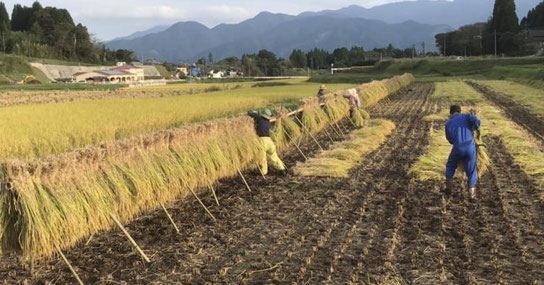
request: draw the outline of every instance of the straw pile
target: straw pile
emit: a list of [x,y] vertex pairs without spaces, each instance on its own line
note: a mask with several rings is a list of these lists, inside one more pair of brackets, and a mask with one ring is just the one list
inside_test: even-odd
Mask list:
[[384,143],[387,137],[395,128],[394,122],[386,120],[372,120],[368,127],[352,132],[348,140],[336,143],[329,150],[321,152],[314,158],[310,159],[304,163],[298,163],[294,169],[295,174],[301,176],[334,177],[349,177],[349,170],[359,163],[363,156],[377,149],[380,145]]

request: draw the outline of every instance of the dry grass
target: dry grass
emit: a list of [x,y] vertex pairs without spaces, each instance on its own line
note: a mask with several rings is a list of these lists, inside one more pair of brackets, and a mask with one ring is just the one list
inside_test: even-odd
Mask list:
[[395,125],[391,121],[383,120],[371,120],[368,126],[362,129],[352,132],[348,140],[336,143],[332,145],[330,150],[323,151],[314,158],[310,159],[304,163],[298,163],[294,169],[295,174],[301,176],[336,177],[348,177],[350,169],[360,162],[363,156],[377,149],[380,145],[384,143],[388,135],[395,129]]
[[501,80],[495,80],[493,81],[477,81],[477,83],[485,86],[497,92],[506,96],[519,104],[524,106],[536,114],[544,117],[544,90],[535,88],[529,86],[513,82]]

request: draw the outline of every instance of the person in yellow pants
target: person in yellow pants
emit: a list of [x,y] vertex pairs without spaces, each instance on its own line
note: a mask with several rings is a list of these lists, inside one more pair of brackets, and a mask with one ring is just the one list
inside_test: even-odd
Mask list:
[[279,157],[277,153],[276,147],[270,136],[270,133],[272,113],[268,108],[259,113],[251,111],[247,114],[255,120],[256,129],[262,148],[262,152],[260,160],[260,169],[263,175],[268,175],[268,161],[270,161],[271,165],[275,168],[280,171],[285,175],[287,174],[286,166]]

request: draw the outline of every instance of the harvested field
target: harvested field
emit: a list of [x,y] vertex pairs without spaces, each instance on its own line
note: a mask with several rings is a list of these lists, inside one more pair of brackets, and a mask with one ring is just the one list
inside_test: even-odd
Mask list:
[[[509,119],[522,126],[533,135],[538,138],[544,143],[544,114],[535,112],[541,109],[532,109],[525,105],[523,105],[485,85],[478,84],[477,82],[466,82],[471,86],[485,96],[488,100],[492,102],[502,109]],[[544,100],[544,96],[534,102],[540,103]]]
[[[200,196],[217,220],[213,221],[196,200],[190,198],[167,206],[182,233],[177,233],[161,210],[154,211],[127,225],[128,231],[151,258],[152,262],[146,265],[119,231],[97,234],[86,243],[82,242],[66,254],[85,283],[116,284],[125,282],[129,284],[221,283],[226,284],[286,283],[309,284],[346,284],[397,280],[419,284],[537,284],[544,279],[544,205],[537,198],[538,188],[515,163],[501,141],[492,136],[488,141],[493,167],[481,180],[482,198],[475,203],[469,202],[467,194],[458,182],[459,191],[447,198],[439,192],[441,181],[420,182],[408,173],[410,168],[425,151],[432,122],[424,120],[425,116],[438,113],[448,105],[447,101],[431,98],[434,89],[432,84],[418,84],[409,91],[398,92],[368,110],[373,118],[392,120],[397,127],[381,147],[366,156],[364,162],[352,169],[348,179],[269,176],[264,180],[257,172],[245,173],[253,192],[248,192],[240,179],[223,180],[216,186],[220,207],[210,194]],[[7,283],[74,283],[75,279],[60,258],[39,262],[34,266],[32,276],[29,268],[22,268],[14,255],[0,257],[0,279]],[[319,149],[312,140],[306,138],[301,148],[306,155],[315,155]],[[283,158],[290,167],[304,158],[292,148]],[[321,133],[317,139],[325,147],[331,144],[327,134]],[[338,123],[344,132],[352,128],[346,120]],[[328,129],[334,140],[341,140],[345,138]]]

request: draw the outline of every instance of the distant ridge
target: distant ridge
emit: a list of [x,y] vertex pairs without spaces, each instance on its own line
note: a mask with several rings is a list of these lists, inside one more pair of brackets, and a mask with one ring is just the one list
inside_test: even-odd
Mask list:
[[[161,31],[145,31],[140,35],[132,35],[127,38],[109,41],[106,45],[115,49],[124,48],[134,50],[138,57],[151,58],[173,62],[192,62],[211,53],[218,59],[230,56],[240,56],[244,53],[254,53],[261,49],[268,49],[283,57],[288,57],[291,51],[296,48],[307,50],[316,47],[331,51],[339,47],[363,46],[367,49],[386,46],[390,43],[402,49],[425,42],[427,50],[435,50],[434,34],[451,30],[465,24],[486,21],[491,14],[494,0],[473,0],[435,1],[423,0],[392,3],[368,9],[355,5],[337,10],[327,10],[319,12],[305,12],[296,16],[263,12],[252,18],[237,24],[221,24],[211,29],[197,22],[179,22]],[[518,13],[525,13],[537,4],[539,0],[517,0]]]

